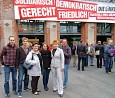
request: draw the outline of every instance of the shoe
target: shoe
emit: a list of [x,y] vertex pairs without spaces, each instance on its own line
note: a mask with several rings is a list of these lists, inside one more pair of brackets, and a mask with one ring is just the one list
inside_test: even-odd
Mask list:
[[95,65],[91,65],[89,66],[93,66]]
[[30,88],[26,88],[26,89],[23,90],[25,91],[30,91],[31,89]]
[[12,92],[14,93],[12,94],[17,95],[17,92],[15,91]]
[[53,92],[56,92],[58,90],[53,90]]
[[34,95],[39,95],[39,93],[37,92],[35,92]]
[[59,94],[60,97],[63,97],[63,94]]
[[41,92],[41,90],[37,90],[37,92]]
[[43,89],[46,91],[50,90],[49,89],[48,87]]
[[64,85],[63,88],[64,89],[68,86]]
[[113,72],[108,72],[108,74],[111,74]]
[[10,97],[10,94],[5,94],[5,97]]
[[20,91],[18,94],[18,97],[22,97],[22,93]]

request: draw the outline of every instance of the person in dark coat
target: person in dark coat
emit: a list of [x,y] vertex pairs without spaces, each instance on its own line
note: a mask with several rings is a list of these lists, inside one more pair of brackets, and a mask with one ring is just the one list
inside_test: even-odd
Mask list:
[[97,68],[102,68],[102,61],[104,54],[104,47],[101,43],[101,41],[98,41],[98,43],[95,48],[95,52],[98,51],[99,51],[99,54],[96,54],[97,62]]
[[51,53],[49,49],[47,44],[45,43],[43,43],[42,46],[42,48],[40,52],[41,52],[41,54],[43,62],[43,67],[42,65],[43,71],[43,80],[44,90],[47,91],[49,90],[48,85],[47,87],[48,83],[50,70],[51,68],[50,69],[51,59]]
[[23,37],[22,40],[22,46],[19,47],[16,51],[16,69],[18,69],[18,97],[22,97],[22,81],[24,77],[24,90],[26,91],[31,90],[28,88],[29,80],[29,75],[27,73],[27,69],[23,67],[23,65],[27,55],[31,49],[29,46],[28,39],[29,38]]
[[82,42],[81,40],[81,42],[78,46],[77,48],[78,60],[78,70],[80,70],[80,62],[82,59],[82,71],[84,71],[85,62],[86,58],[86,47]]

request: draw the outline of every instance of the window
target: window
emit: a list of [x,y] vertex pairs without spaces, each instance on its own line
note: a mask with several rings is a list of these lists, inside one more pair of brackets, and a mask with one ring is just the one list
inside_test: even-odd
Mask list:
[[36,20],[20,20],[16,21],[18,22],[18,32],[22,32],[35,33],[44,32],[44,21]]
[[61,21],[60,24],[60,33],[80,33],[81,31],[81,23],[79,22],[69,22]]
[[111,33],[111,24],[109,23],[97,23],[97,33],[101,34],[110,33]]

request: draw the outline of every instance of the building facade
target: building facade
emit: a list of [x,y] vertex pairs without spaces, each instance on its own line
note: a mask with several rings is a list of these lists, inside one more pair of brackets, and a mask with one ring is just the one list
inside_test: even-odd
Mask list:
[[[50,45],[54,39],[58,39],[59,40],[63,38],[67,38],[69,42],[69,46],[70,45],[75,41],[78,41],[83,40],[84,42],[91,43],[95,43],[99,40],[103,41],[107,41],[108,38],[113,38],[115,45],[115,23],[111,23],[104,21],[106,22],[95,22],[75,21],[59,21],[41,20],[31,20],[33,19],[27,20],[15,19],[14,6],[14,0],[0,0],[0,48],[1,48],[8,43],[8,37],[12,35],[16,38],[16,43],[19,44],[20,44],[20,39],[25,36],[29,38],[30,39],[39,39],[39,43],[45,42]],[[104,0],[100,2],[105,2],[109,3],[109,1]],[[114,0],[111,2],[114,3]]]

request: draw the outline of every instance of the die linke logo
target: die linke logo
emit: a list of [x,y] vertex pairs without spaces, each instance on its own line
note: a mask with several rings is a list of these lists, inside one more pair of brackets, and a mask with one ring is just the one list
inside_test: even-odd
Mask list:
[[[101,20],[110,20],[115,21],[115,6],[113,4],[110,6],[109,7],[106,3],[104,7],[102,4],[87,2],[83,2],[79,0],[14,0],[15,7],[15,13],[19,12],[18,13],[20,19],[47,19],[59,21],[62,20],[80,20],[93,21],[90,19]],[[15,17],[17,17],[17,14],[15,14]]]

